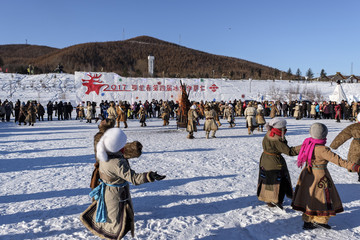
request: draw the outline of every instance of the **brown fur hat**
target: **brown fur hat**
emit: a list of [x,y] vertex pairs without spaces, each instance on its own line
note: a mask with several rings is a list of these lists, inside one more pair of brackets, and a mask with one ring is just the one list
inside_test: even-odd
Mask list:
[[105,119],[101,121],[98,127],[99,129],[99,131],[104,132],[108,129],[113,128],[115,125],[115,121],[111,119]]
[[128,159],[133,158],[138,158],[142,153],[142,144],[138,141],[132,141],[134,142],[127,143],[124,148],[124,158]]

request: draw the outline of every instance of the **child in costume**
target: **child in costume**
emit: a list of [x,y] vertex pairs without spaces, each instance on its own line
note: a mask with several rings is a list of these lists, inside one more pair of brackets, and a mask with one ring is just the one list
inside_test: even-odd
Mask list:
[[318,123],[313,123],[310,128],[310,138],[305,139],[302,145],[298,158],[297,165],[301,167],[305,166],[299,177],[292,202],[292,209],[304,212],[303,213],[302,218],[304,222],[303,229],[313,229],[319,227],[330,229],[332,228],[328,224],[329,218],[343,211],[342,203],[327,167],[328,162],[330,162],[358,173],[360,165],[343,160],[341,157],[334,153],[329,148],[325,146],[326,142],[326,137],[328,133],[328,129],[324,124]]
[[286,162],[282,154],[285,154],[289,156],[296,156],[301,148],[299,147],[289,147],[285,138],[286,128],[286,119],[274,117],[266,126],[268,130],[262,141],[263,151],[260,159],[259,170],[259,174],[257,194],[259,200],[267,203],[269,207],[273,207],[278,206],[279,208],[283,208],[282,206],[285,195],[289,198],[293,198],[293,191],[290,177]]

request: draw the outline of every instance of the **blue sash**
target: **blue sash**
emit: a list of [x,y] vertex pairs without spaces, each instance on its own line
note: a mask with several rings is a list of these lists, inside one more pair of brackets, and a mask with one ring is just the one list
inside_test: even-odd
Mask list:
[[90,197],[94,197],[95,200],[98,201],[97,203],[96,222],[106,222],[107,216],[107,215],[104,196],[105,192],[105,185],[112,187],[124,187],[128,185],[128,182],[126,182],[122,184],[118,184],[112,185],[113,184],[108,184],[99,179],[100,183],[97,187],[92,190],[89,194]]

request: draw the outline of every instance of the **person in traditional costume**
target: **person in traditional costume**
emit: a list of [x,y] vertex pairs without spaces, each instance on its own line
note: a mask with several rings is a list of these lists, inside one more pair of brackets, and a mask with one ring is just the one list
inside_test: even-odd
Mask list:
[[249,102],[248,106],[247,107],[244,112],[244,114],[246,121],[246,126],[248,129],[248,133],[249,135],[252,134],[257,125],[256,124],[256,116],[257,112],[255,107],[254,107],[252,102]]
[[114,127],[115,123],[113,120],[109,119],[105,119],[100,122],[99,127],[98,125],[99,130],[94,136],[94,150],[96,163],[95,161],[94,165],[94,169],[92,175],[90,184],[90,188],[93,189],[99,185],[99,177],[100,179],[99,172],[99,161],[97,158],[96,151],[96,147],[101,138],[107,130]]
[[21,125],[22,121],[23,122],[25,126],[27,123],[26,124],[27,112],[27,107],[29,106],[25,105],[25,104],[23,101],[20,107],[19,120],[19,124],[17,125]]
[[145,127],[147,126],[146,123],[146,112],[143,105],[140,105],[140,109],[138,113],[139,115],[139,122],[141,123],[141,127]]
[[160,175],[152,171],[141,173],[137,173],[131,169],[128,161],[123,154],[127,138],[124,132],[119,128],[111,128],[105,132],[96,146],[97,150],[96,155],[99,160],[100,185],[93,189],[90,195],[96,200],[80,215],[80,219],[84,226],[95,235],[104,239],[109,239],[113,240],[122,238],[130,231],[133,238],[134,236],[134,211],[129,188],[129,182],[135,185],[151,182],[164,179],[165,175]]
[[87,102],[86,111],[86,116],[87,122],[85,123],[91,123],[92,118],[94,118],[93,111],[93,107],[90,101]]
[[187,129],[188,134],[187,138],[189,139],[193,139],[194,138],[193,133],[196,132],[197,132],[197,127],[196,127],[198,115],[196,111],[196,105],[192,105],[189,110],[188,113],[188,118]]
[[227,120],[230,126],[228,127],[232,128],[236,126],[235,121],[235,115],[234,110],[232,104],[227,104],[224,110],[223,118]]
[[310,128],[310,138],[305,139],[301,147],[298,157],[297,164],[299,168],[305,166],[300,175],[296,186],[294,196],[291,204],[293,209],[303,212],[302,219],[304,222],[303,229],[312,229],[320,227],[322,228],[331,229],[331,225],[328,225],[329,218],[343,211],[342,203],[327,167],[329,161],[339,166],[355,172],[359,172],[360,165],[345,160],[333,152],[329,148],[325,146],[327,138],[328,131],[327,127],[321,123],[313,123]]
[[77,115],[76,119],[80,119],[80,122],[82,122],[85,116],[85,112],[83,104],[80,102],[76,108],[77,112],[78,112]]
[[284,208],[282,206],[285,195],[291,199],[293,196],[292,184],[286,162],[284,158],[281,154],[285,154],[289,156],[295,156],[299,153],[300,147],[289,147],[285,138],[287,120],[281,118],[275,117],[266,124],[268,131],[262,140],[263,152],[260,159],[258,184],[257,191],[257,196],[260,201],[267,203],[269,207],[275,207]]
[[126,106],[121,101],[117,106],[116,108],[117,118],[116,120],[118,129],[120,126],[120,122],[123,122],[124,124],[124,128],[127,128],[128,127],[127,122]]
[[209,139],[210,131],[212,131],[212,138],[216,138],[215,135],[216,131],[218,130],[218,126],[216,123],[216,112],[212,107],[210,103],[206,105],[204,111],[205,120],[204,125],[204,130],[206,133],[206,138]]
[[161,116],[161,117],[163,121],[163,126],[165,126],[169,125],[169,122],[171,109],[168,103],[169,102],[164,102],[162,107],[160,108]]
[[107,118],[112,120],[115,121],[118,116],[117,117],[117,113],[115,108],[116,106],[115,107],[115,103],[116,102],[112,101],[111,100],[109,108],[106,110],[108,118],[107,116]]
[[294,113],[293,115],[295,119],[296,117],[296,121],[297,120],[301,119],[301,115],[300,106],[297,102],[294,108]]
[[280,111],[277,106],[278,101],[277,103],[276,101],[276,103],[274,103],[271,105],[270,118],[273,118],[279,115],[280,115]]
[[35,105],[33,102],[30,102],[28,108],[27,107],[27,112],[26,121],[28,122],[29,126],[34,126],[34,124],[36,121],[37,115],[36,117],[37,111]]
[[257,105],[256,114],[256,123],[258,127],[258,131],[264,132],[263,131],[263,126],[265,125],[266,121],[264,115],[265,117],[265,114],[263,106],[260,104]]
[[[330,145],[331,148],[336,150],[348,140],[352,138],[352,139],[348,153],[347,160],[348,161],[352,163],[360,164],[360,112],[357,116],[357,123],[352,124],[348,126],[339,133],[335,138]],[[358,180],[360,183],[360,175],[359,173]]]

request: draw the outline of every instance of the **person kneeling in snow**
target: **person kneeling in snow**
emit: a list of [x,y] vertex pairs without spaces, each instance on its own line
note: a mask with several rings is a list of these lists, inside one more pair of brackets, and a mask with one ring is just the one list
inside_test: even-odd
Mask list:
[[303,229],[307,230],[319,227],[328,229],[332,229],[328,224],[329,218],[343,211],[342,203],[327,167],[329,161],[339,166],[355,172],[359,172],[360,165],[346,161],[326,147],[326,137],[328,133],[328,129],[324,124],[318,123],[313,123],[310,128],[310,138],[305,139],[302,145],[298,158],[297,164],[300,168],[305,164],[306,167],[302,170],[297,183],[292,203],[292,209],[304,212],[303,213],[302,218],[304,222]]
[[[165,175],[160,175],[154,172],[137,173],[131,169],[128,161],[123,154],[127,138],[124,132],[118,128],[111,128],[104,133],[96,147],[97,149],[96,155],[99,160],[99,166],[100,180],[101,184],[90,193],[90,197],[94,197],[96,201],[91,204],[80,216],[80,219],[87,229],[97,236],[107,239],[120,239],[125,236],[129,230],[134,238],[134,212],[128,182],[137,185],[164,179]],[[135,144],[133,149],[141,154],[142,144]]]

